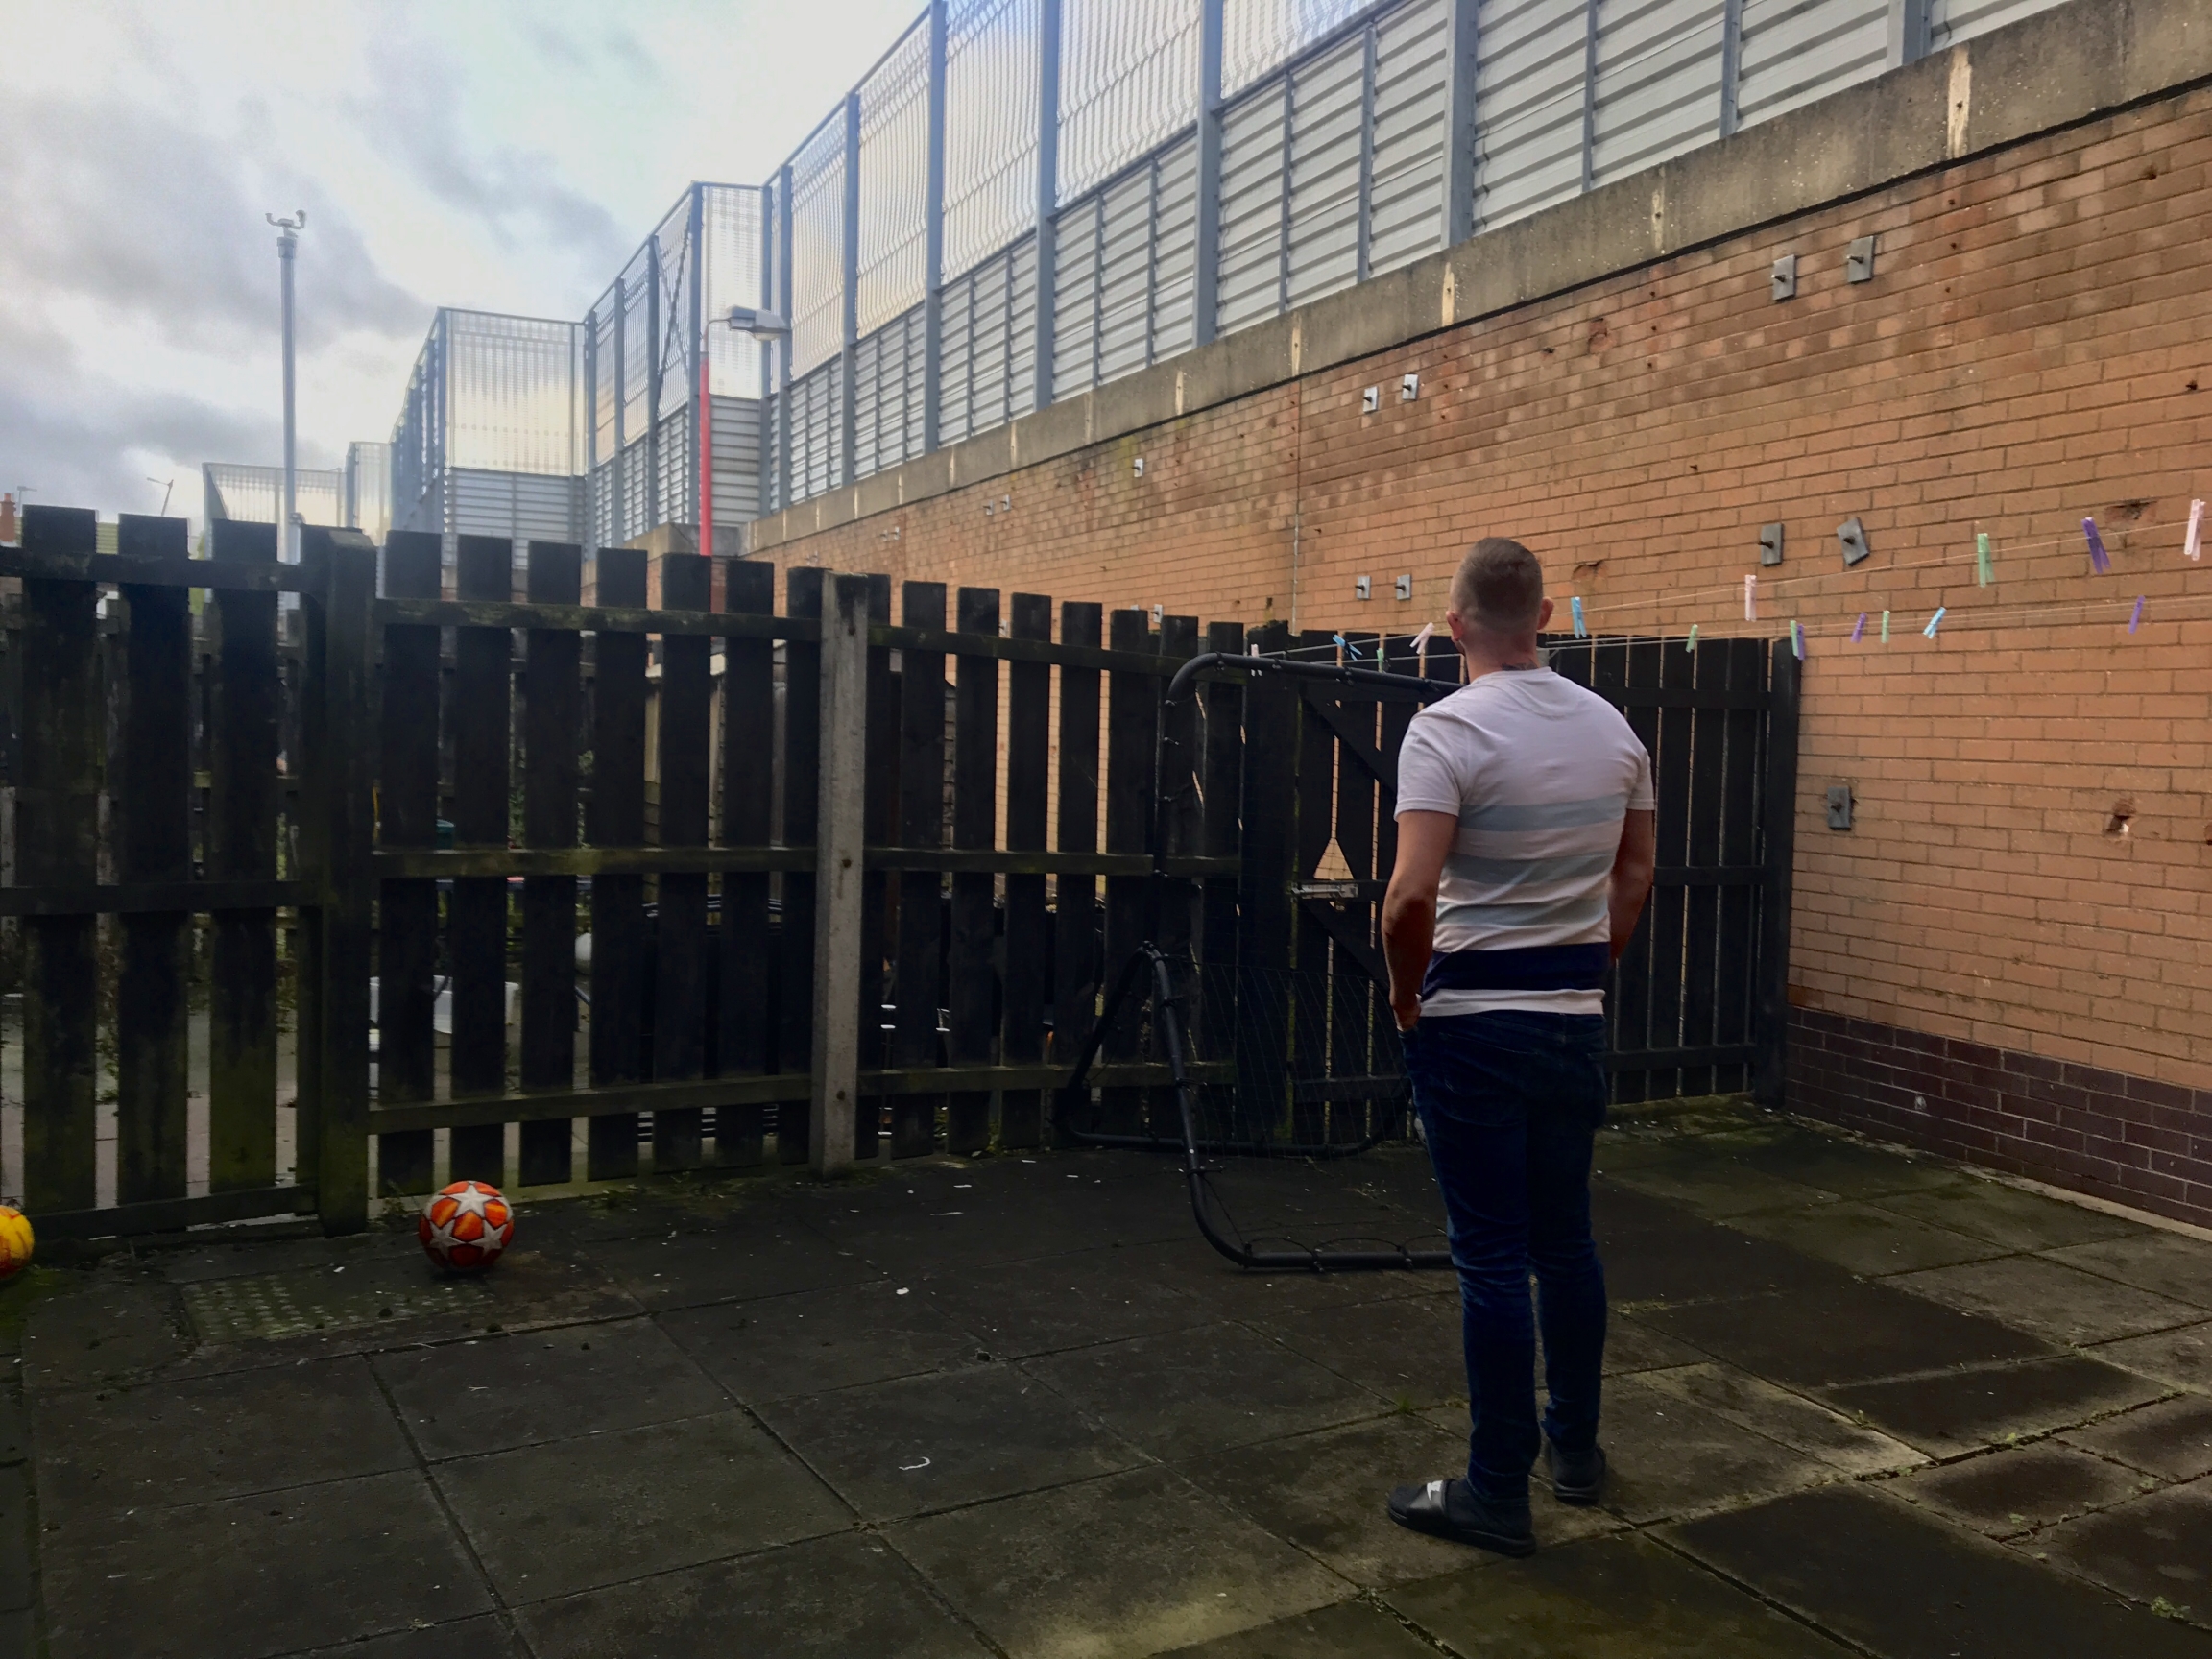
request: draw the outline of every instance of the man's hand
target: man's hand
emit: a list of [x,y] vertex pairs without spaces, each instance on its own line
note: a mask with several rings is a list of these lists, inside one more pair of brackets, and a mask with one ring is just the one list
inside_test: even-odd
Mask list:
[[1382,904],[1382,936],[1389,975],[1389,1001],[1400,1031],[1410,1029],[1419,1019],[1421,987],[1431,955],[1437,893],[1443,863],[1457,833],[1457,817],[1449,813],[1410,810],[1399,815],[1396,859]]
[[1627,948],[1653,885],[1655,871],[1655,810],[1646,809],[1627,811],[1609,881],[1609,916],[1611,959],[1617,962]]

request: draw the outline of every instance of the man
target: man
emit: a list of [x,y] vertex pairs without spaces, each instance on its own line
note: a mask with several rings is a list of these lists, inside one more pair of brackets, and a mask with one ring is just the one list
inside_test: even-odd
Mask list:
[[[1454,576],[1446,620],[1468,667],[1469,685],[1415,716],[1399,754],[1398,849],[1382,922],[1392,1002],[1421,1123],[1446,1208],[1450,1244],[1460,1282],[1472,1429],[1466,1475],[1394,1489],[1388,1513],[1406,1527],[1513,1555],[1534,1550],[1527,1485],[1541,1437],[1555,1496],[1572,1504],[1597,1502],[1607,1467],[1597,1438],[1606,1308],[1602,1270],[1590,1234],[1589,1166],[1607,1094],[1601,979],[1631,937],[1653,879],[1655,819],[1648,755],[1620,713],[1598,696],[1542,667],[1537,637],[1553,613],[1537,559],[1519,542],[1491,537],[1477,543]],[[1534,1335],[1527,1281],[1532,1266],[1538,1280],[1549,1406],[1540,1432],[1533,1401]]]

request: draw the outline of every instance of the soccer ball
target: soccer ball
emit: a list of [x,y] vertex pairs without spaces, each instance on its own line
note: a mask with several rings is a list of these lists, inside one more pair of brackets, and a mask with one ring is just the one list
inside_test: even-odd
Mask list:
[[19,1211],[10,1206],[0,1205],[0,1280],[12,1278],[30,1263],[34,1250],[34,1236],[31,1223]]
[[479,1181],[463,1180],[452,1183],[429,1199],[419,1218],[418,1237],[434,1262],[451,1272],[477,1272],[492,1265],[511,1240],[514,1230],[514,1215],[506,1198],[494,1188]]

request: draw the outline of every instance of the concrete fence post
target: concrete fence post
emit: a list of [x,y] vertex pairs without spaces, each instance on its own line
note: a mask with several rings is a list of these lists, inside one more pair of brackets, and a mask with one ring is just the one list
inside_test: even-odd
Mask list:
[[836,575],[829,578],[821,620],[819,749],[819,811],[816,838],[816,898],[809,1146],[811,1170],[823,1176],[847,1172],[854,1162],[858,1055],[864,857],[868,625],[868,583],[863,575]]

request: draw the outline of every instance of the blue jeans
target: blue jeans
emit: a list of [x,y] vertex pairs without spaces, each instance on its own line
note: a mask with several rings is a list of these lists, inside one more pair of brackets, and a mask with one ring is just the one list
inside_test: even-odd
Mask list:
[[1467,1479],[1484,1494],[1522,1500],[1540,1444],[1534,1396],[1535,1330],[1527,1283],[1531,1267],[1538,1283],[1549,1402],[1542,1429],[1564,1453],[1583,1454],[1596,1442],[1607,1307],[1602,1269],[1591,1236],[1589,1184],[1594,1134],[1606,1114],[1605,1031],[1601,1016],[1502,1011],[1424,1018],[1404,1037],[1407,1074],[1447,1213],[1449,1241],[1460,1283],[1472,1427]]

